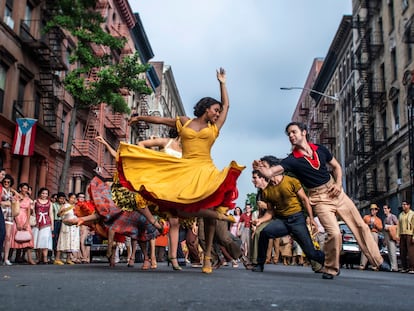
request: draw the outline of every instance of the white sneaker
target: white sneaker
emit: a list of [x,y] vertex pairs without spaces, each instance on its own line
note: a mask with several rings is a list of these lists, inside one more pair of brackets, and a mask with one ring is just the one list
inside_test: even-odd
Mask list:
[[12,266],[12,264],[9,260],[5,260],[4,263],[4,265],[11,266]]

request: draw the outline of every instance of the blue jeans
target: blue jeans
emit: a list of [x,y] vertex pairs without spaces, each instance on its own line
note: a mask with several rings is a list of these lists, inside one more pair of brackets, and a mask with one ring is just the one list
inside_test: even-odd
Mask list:
[[313,260],[323,265],[325,256],[323,252],[315,249],[307,227],[305,218],[302,212],[300,212],[290,216],[273,220],[261,231],[259,239],[259,248],[257,261],[259,265],[264,265],[266,258],[266,253],[269,239],[277,238],[285,236],[289,234],[296,240],[309,260]]

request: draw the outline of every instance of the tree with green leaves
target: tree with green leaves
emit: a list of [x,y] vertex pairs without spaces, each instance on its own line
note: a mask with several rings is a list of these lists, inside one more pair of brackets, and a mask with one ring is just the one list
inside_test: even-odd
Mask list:
[[258,209],[257,204],[256,198],[257,194],[255,193],[249,193],[245,196],[247,196],[246,203],[249,203],[251,206],[253,211],[256,211]]
[[[67,183],[67,175],[70,163],[71,149],[78,109],[89,109],[97,104],[105,103],[110,106],[114,112],[129,113],[129,108],[119,90],[125,89],[140,94],[150,94],[151,90],[147,85],[145,80],[138,77],[149,69],[149,65],[144,65],[139,62],[139,57],[137,53],[123,58],[120,62],[116,62],[114,56],[119,55],[120,50],[126,45],[126,38],[115,37],[103,30],[102,25],[105,21],[101,14],[95,10],[96,0],[55,0],[47,4],[53,12],[45,27],[45,33],[56,27],[64,30],[70,34],[76,43],[76,47],[71,52],[69,59],[70,64],[76,64],[76,68],[67,72],[66,76],[63,81],[64,89],[70,93],[74,100],[74,104],[71,113],[65,158],[59,185],[59,191],[64,191]],[[106,47],[107,54],[96,56],[93,50],[93,44]],[[97,71],[96,79],[91,81],[87,79],[92,71]]]

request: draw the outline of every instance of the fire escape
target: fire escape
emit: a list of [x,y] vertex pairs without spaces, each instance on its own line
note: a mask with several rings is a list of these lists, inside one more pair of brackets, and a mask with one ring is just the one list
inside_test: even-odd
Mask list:
[[355,51],[353,69],[358,70],[360,77],[359,85],[356,92],[355,104],[353,108],[353,112],[358,123],[358,137],[354,146],[354,154],[357,160],[356,167],[356,171],[358,178],[358,192],[357,196],[359,200],[370,200],[382,194],[383,184],[378,178],[376,173],[378,150],[383,141],[382,136],[377,135],[375,124],[375,115],[374,111],[380,111],[384,109],[386,102],[386,97],[384,81],[384,77],[379,77],[373,73],[372,64],[381,54],[383,50],[383,40],[381,32],[374,31],[370,25],[370,20],[379,10],[380,2],[368,0],[360,1],[361,11],[366,11],[366,15],[362,16],[358,15],[354,17],[353,26],[357,30],[359,38],[359,43]]
[[[414,197],[414,71],[407,71],[404,76],[403,83],[406,87],[407,93],[407,107],[408,127],[409,145],[410,167],[410,185],[408,198],[412,197],[411,198],[411,202]],[[407,44],[414,44],[414,15],[412,15],[409,20],[405,23],[404,27],[404,31],[403,42]]]
[[[146,122],[140,121],[132,127],[137,132],[138,140],[140,141],[144,140],[148,138],[146,132],[149,128],[149,126]],[[143,95],[139,100],[139,104],[137,113],[140,115],[145,116],[149,115],[148,112],[149,108],[148,104],[145,99]]]
[[39,66],[38,83],[40,94],[40,105],[41,109],[39,117],[39,124],[55,136],[58,136],[57,125],[57,115],[56,115],[58,104],[63,100],[64,92],[60,82],[60,78],[57,74],[57,72],[66,70],[67,68],[62,58],[62,42],[64,35],[59,28],[52,28],[47,34],[41,34],[41,29],[43,28],[44,22],[47,18],[53,14],[52,9],[46,8],[44,11],[44,20],[21,20],[20,35],[24,49],[33,56]]
[[321,113],[322,121],[322,127],[320,136],[321,142],[321,144],[326,145],[328,145],[330,150],[333,150],[336,140],[335,135],[332,134],[332,128],[330,132],[329,118],[334,110],[335,104],[332,99],[324,97],[321,101],[319,105],[320,105],[319,112]]

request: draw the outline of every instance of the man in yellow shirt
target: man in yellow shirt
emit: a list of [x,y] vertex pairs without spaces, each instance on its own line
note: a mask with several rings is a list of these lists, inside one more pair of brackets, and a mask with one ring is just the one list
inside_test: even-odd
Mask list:
[[397,236],[397,240],[400,244],[400,253],[402,268],[401,272],[406,272],[414,274],[414,211],[411,210],[410,205],[407,201],[402,201],[402,211],[398,217]]
[[[268,245],[268,240],[272,238],[282,237],[290,234],[297,242],[303,250],[309,260],[316,261],[323,266],[325,257],[323,252],[315,249],[307,227],[305,217],[302,208],[302,203],[308,214],[315,229],[317,228],[310,203],[302,186],[297,179],[286,175],[281,174],[271,177],[269,185],[262,191],[262,201],[267,203],[267,210],[264,216],[258,219],[257,226],[264,222],[271,220],[273,215],[277,218],[273,220],[260,232],[258,256],[257,260],[258,264],[251,270],[258,273],[263,271],[266,258],[266,252]],[[271,167],[280,164],[280,160],[272,156],[266,156],[261,158],[262,164]]]

